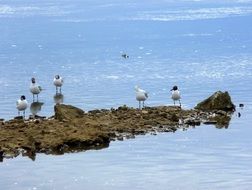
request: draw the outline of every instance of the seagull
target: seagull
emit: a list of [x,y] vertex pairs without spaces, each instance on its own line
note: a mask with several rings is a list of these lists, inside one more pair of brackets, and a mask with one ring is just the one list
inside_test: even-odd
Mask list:
[[141,100],[143,103],[143,108],[144,106],[144,101],[148,98],[148,94],[145,90],[141,89],[137,86],[135,86],[136,96],[136,100],[139,101],[139,109],[141,109]]
[[175,101],[179,101],[180,106],[181,108],[181,104],[180,100],[181,98],[180,93],[177,86],[173,86],[173,88],[171,90],[171,95],[172,93],[171,98],[173,99],[174,103],[175,106]]
[[33,102],[34,100],[34,95],[37,95],[37,102],[38,100],[38,95],[42,90],[41,86],[40,86],[37,84],[36,83],[35,78],[32,78],[31,81],[32,82],[30,86],[30,91],[33,95]]
[[58,87],[60,90],[60,95],[61,93],[61,87],[63,84],[63,78],[58,75],[57,74],[54,78],[54,81],[53,82],[56,87],[56,94],[58,94]]
[[122,54],[121,56],[126,59],[130,57],[126,54]]
[[18,108],[18,116],[20,116],[20,111],[23,111],[23,117],[25,117],[25,111],[28,106],[28,103],[25,96],[23,94],[18,101],[17,99],[16,106],[17,110]]

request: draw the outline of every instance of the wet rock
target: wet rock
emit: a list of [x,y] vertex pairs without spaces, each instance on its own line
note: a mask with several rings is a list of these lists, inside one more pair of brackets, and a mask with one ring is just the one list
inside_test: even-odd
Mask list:
[[169,118],[171,121],[175,122],[179,122],[179,118],[176,114],[172,114]]
[[149,111],[145,110],[140,111],[144,114],[148,114],[148,112]]
[[231,98],[228,92],[224,92],[218,91],[211,96],[198,104],[196,104],[198,105],[194,108],[197,109],[205,111],[217,110],[230,111],[234,111],[235,109],[235,105],[232,103]]
[[173,126],[171,126],[169,127],[170,131],[175,132],[177,129],[177,127]]
[[13,120],[23,120],[24,119],[23,116],[17,116],[13,118],[15,119]]
[[227,128],[229,125],[231,118],[231,116],[227,115],[222,115],[224,116],[218,115],[212,119],[218,122],[217,123],[218,126]]
[[76,118],[81,118],[83,116],[84,112],[84,111],[80,109],[70,105],[58,104],[57,105],[56,104],[54,108],[55,114],[55,119],[59,120],[60,121],[65,120],[63,119],[70,120]]
[[32,115],[31,116],[30,114],[29,119],[45,119],[46,117],[46,116]]
[[244,106],[244,104],[240,103],[239,106],[241,108],[245,107]]
[[219,110],[214,113],[221,115],[226,115],[227,113],[227,112],[220,110]]
[[123,141],[124,137],[123,139],[123,136],[119,136],[118,135],[117,140],[122,141]]
[[97,114],[102,113],[102,111],[97,109],[93,110],[88,111],[89,114]]
[[241,113],[239,111],[238,113],[238,117],[241,117]]
[[3,156],[4,152],[1,150],[1,146],[0,148],[0,162],[4,161],[3,160]]
[[125,105],[118,107],[118,110],[121,110],[126,111],[130,109],[130,108]]
[[127,134],[126,137],[126,139],[134,139],[136,137],[132,134]]
[[202,122],[198,119],[190,118],[188,118],[184,120],[184,124],[186,124],[192,126],[199,126],[201,123]]
[[203,124],[209,125],[213,125],[217,124],[217,121],[204,121]]

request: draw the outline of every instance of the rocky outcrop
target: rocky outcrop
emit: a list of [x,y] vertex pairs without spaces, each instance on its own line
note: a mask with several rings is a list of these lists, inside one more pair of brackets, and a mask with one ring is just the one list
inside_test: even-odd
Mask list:
[[201,102],[196,105],[195,109],[206,111],[218,110],[229,111],[235,111],[235,105],[232,103],[231,98],[228,92],[224,92],[218,91],[216,92],[208,98]]
[[57,104],[57,106],[56,104],[54,108],[55,114],[55,119],[56,119],[60,121],[73,120],[71,119],[79,118],[83,117],[84,111],[71,105]]
[[[37,153],[54,154],[62,154],[66,152],[73,152],[91,149],[98,149],[108,147],[110,142],[114,140],[122,140],[135,137],[135,135],[142,135],[148,133],[155,135],[159,132],[174,132],[181,127],[184,131],[190,126],[196,126],[203,123],[208,124],[213,124],[220,128],[228,126],[232,114],[222,110],[231,110],[234,106],[231,101],[228,93],[223,97],[218,91],[213,97],[206,100],[197,107],[203,108],[204,112],[198,109],[190,110],[184,110],[176,106],[169,106],[147,107],[141,110],[128,107],[124,105],[116,109],[113,108],[109,110],[104,109],[98,110],[93,110],[86,113],[80,109],[70,105],[55,105],[55,116],[48,118],[33,118],[26,120],[18,118],[7,121],[0,121],[0,161],[4,158],[16,157],[20,154],[27,156],[34,160]],[[204,110],[221,109],[216,111],[206,111]]]

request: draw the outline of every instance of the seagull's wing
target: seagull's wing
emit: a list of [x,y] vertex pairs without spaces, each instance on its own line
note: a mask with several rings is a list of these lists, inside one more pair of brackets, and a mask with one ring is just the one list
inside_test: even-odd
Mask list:
[[42,91],[42,87],[40,86],[38,86],[39,90]]

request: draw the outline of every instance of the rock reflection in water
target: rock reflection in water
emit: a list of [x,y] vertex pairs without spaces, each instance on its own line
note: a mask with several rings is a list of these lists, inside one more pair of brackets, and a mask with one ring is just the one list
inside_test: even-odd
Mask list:
[[56,104],[62,104],[64,101],[64,95],[61,93],[56,93],[53,98],[54,98],[55,105]]

